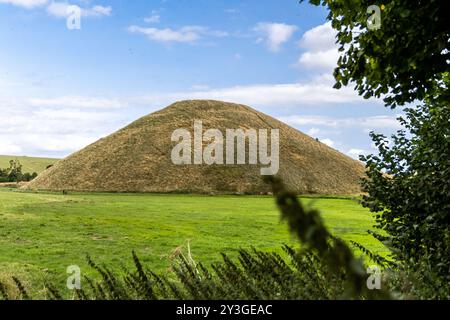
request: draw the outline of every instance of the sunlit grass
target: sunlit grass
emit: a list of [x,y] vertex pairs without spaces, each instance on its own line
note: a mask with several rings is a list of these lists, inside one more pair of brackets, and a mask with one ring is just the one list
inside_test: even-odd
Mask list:
[[[24,193],[0,189],[0,269],[9,274],[16,272],[31,282],[42,284],[44,278],[56,280],[63,285],[66,277],[66,268],[70,265],[78,265],[87,272],[85,257],[89,253],[97,263],[105,263],[118,269],[123,265],[128,266],[132,264],[131,251],[135,250],[145,264],[158,272],[165,272],[169,269],[172,250],[189,242],[194,258],[206,264],[220,260],[220,252],[234,254],[238,248],[248,248],[252,246],[265,250],[279,250],[284,243],[297,244],[287,232],[286,226],[281,222],[273,198],[257,196],[206,196],[184,195],[116,194],[72,194],[68,195]],[[373,224],[372,215],[352,199],[306,198],[303,202],[320,209],[327,224],[336,235],[346,240],[355,240],[375,252],[384,254],[387,250],[366,232]]]

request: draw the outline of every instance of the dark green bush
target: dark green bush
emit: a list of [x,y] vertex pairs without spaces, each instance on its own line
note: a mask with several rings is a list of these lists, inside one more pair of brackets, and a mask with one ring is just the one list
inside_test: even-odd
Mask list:
[[[76,291],[76,297],[80,299],[121,300],[141,300],[173,299],[186,300],[248,299],[255,300],[278,299],[286,300],[299,299],[336,299],[342,297],[345,291],[345,275],[331,273],[327,266],[323,265],[316,255],[309,253],[300,254],[289,247],[284,247],[287,258],[275,253],[269,253],[256,250],[240,250],[237,261],[233,261],[227,255],[223,255],[223,262],[214,264],[209,268],[204,267],[201,263],[197,264],[181,254],[173,268],[176,279],[156,274],[142,266],[137,256],[133,253],[135,268],[134,272],[126,271],[124,276],[118,276],[105,266],[98,266],[89,259],[89,264],[101,275],[101,280],[97,281],[87,278],[85,280],[86,286],[81,290]],[[50,298],[55,299],[62,299],[64,295],[49,284]]]
[[[429,286],[431,292],[442,283],[450,284],[450,119],[450,102],[429,102],[414,109],[406,109],[406,118],[401,120],[407,131],[401,130],[391,137],[391,143],[383,136],[372,133],[373,139],[379,150],[379,156],[371,155],[361,159],[367,163],[368,177],[364,182],[364,188],[368,195],[364,197],[363,205],[376,213],[377,228],[386,232],[382,235],[374,234],[391,249],[394,259],[398,262],[403,273],[411,275],[416,288]],[[414,294],[420,296],[417,289]],[[428,293],[423,297],[429,297]]]
[[22,166],[20,162],[16,160],[10,160],[9,164],[10,164],[9,168],[1,169],[0,170],[0,183],[11,182],[20,182],[24,181],[27,182],[32,180],[37,177],[38,174],[36,172],[30,173],[23,173],[22,170]]

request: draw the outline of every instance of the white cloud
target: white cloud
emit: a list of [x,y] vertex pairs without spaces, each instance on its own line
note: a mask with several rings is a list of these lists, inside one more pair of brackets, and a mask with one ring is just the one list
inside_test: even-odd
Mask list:
[[298,61],[298,64],[309,69],[328,70],[335,68],[340,55],[337,49],[331,49],[326,51],[310,52],[306,52],[301,55]]
[[68,16],[68,12],[69,4],[65,3],[61,3],[53,2],[47,8],[47,12],[51,15],[57,17],[66,17]]
[[302,37],[300,41],[300,46],[312,51],[325,51],[336,47],[335,41],[336,31],[331,27],[331,22],[327,22],[323,24],[313,28],[305,32]]
[[335,144],[336,143],[332,140],[327,138],[325,139],[321,139],[320,142],[330,147],[333,147]]
[[294,110],[295,108],[332,106],[343,107],[356,103],[360,105],[378,103],[382,104],[381,100],[368,101],[359,96],[351,87],[344,87],[339,90],[332,88],[334,78],[330,75],[320,75],[308,81],[295,83],[275,84],[257,84],[218,88],[211,88],[202,86],[191,87],[192,90],[175,92],[157,93],[150,92],[144,95],[132,97],[127,100],[128,104],[135,106],[140,105],[144,106],[153,105],[163,106],[180,100],[197,99],[208,99],[225,101],[245,104],[259,108],[269,109],[284,108],[287,110]]
[[107,16],[111,15],[112,11],[112,7],[108,6],[107,7],[98,5],[85,9],[82,9],[82,15],[87,16]]
[[18,145],[10,141],[6,140],[4,138],[0,140],[0,154],[3,155],[20,155],[23,151],[23,149]]
[[[80,8],[82,17],[93,17],[110,16],[112,12],[112,8],[110,6],[106,7],[104,6],[96,5],[89,8]],[[71,4],[63,2],[53,2],[47,7],[47,11],[50,15],[61,18],[67,18],[70,14],[68,11],[68,9]]]
[[118,111],[87,110],[72,108],[56,108],[44,107],[42,108],[36,107],[23,106],[13,110],[6,108],[0,108],[3,113],[8,113],[8,117],[4,119],[0,128],[0,134],[18,134],[18,135],[35,133],[60,135],[58,134],[95,133],[99,129],[112,122],[119,121],[122,115]]
[[44,5],[49,1],[47,0],[0,0],[0,3],[2,3],[14,5],[19,6],[24,8],[29,9]]
[[160,15],[155,14],[153,15],[152,15],[144,19],[145,22],[152,23],[159,23],[160,21]]
[[331,26],[330,21],[324,24],[311,29],[304,33],[300,41],[300,46],[306,50],[300,57],[298,61],[298,66],[304,67],[309,69],[326,70],[331,70],[337,66],[337,62],[340,55],[337,47],[335,38],[336,32]]
[[3,119],[0,129],[0,154],[39,156],[65,156],[78,150],[125,125],[124,115],[118,111],[91,109],[82,109],[71,107],[43,107],[29,106],[24,99],[21,104],[12,108],[7,104],[1,106],[0,111],[9,115]]
[[350,149],[348,152],[349,155],[354,155],[358,156],[365,153],[365,151],[361,149]]
[[321,130],[317,128],[312,128],[307,131],[307,135],[311,136],[312,137],[316,136],[317,135],[321,132]]
[[155,41],[166,42],[193,42],[198,40],[200,36],[198,33],[199,29],[185,28],[185,27],[177,31],[169,28],[164,29],[152,28],[144,28],[136,26],[131,26],[127,29],[133,33],[140,33],[146,35],[150,39]]
[[169,28],[145,28],[133,25],[128,28],[128,31],[134,33],[138,33],[146,35],[150,40],[160,42],[169,42],[190,43],[194,43],[200,40],[205,37],[224,37],[228,35],[226,32],[219,31],[210,29],[206,27],[198,26],[185,26],[177,30]]
[[[307,106],[311,107],[328,105],[335,106],[339,104],[346,105],[356,102],[361,103],[366,102],[349,88],[337,90],[331,88],[329,77],[318,77],[307,83],[263,84],[229,87],[214,89],[200,83],[188,90],[180,92],[156,93],[140,96],[123,97],[77,96],[18,98],[0,96],[0,113],[7,114],[0,127],[0,150],[4,153],[16,154],[20,153],[32,156],[65,156],[79,149],[105,135],[115,131],[141,114],[146,113],[179,100],[192,99],[215,99],[246,104],[259,109],[287,108],[286,110]],[[292,125],[304,125],[314,129],[308,133],[313,136],[318,136],[320,131],[320,138],[333,137],[321,127],[337,128],[342,125],[349,128],[381,126],[390,127],[396,125],[392,118],[383,116],[376,117],[335,119],[330,117],[297,116],[279,118]],[[327,144],[339,147],[338,142],[323,140]]]
[[21,145],[27,146],[27,150],[42,150],[46,153],[50,155],[67,154],[72,153],[83,148],[92,143],[96,141],[100,137],[90,136],[84,136],[78,133],[74,134],[54,135],[49,134],[31,135],[25,135],[17,141],[21,142]]
[[92,97],[74,96],[62,96],[64,97],[48,98],[30,98],[28,102],[30,106],[45,107],[61,107],[82,108],[113,109],[117,109],[126,107],[128,105],[126,103],[118,99],[114,98]]
[[359,117],[337,118],[322,116],[302,116],[292,115],[294,116],[282,117],[281,120],[291,125],[295,125],[300,126],[304,125],[329,127],[336,128],[362,128],[366,130],[381,129],[401,129],[401,124],[396,120],[397,116],[377,116]]
[[333,88],[333,76],[325,74],[317,76],[306,82],[279,84],[259,84],[218,88],[212,88],[205,90],[165,93],[150,93],[144,96],[133,98],[129,103],[133,105],[138,104],[143,105],[154,104],[163,105],[176,101],[190,99],[210,99],[241,103],[257,107],[273,108],[275,105],[279,108],[291,108],[309,106],[314,106],[335,105],[353,103],[359,103],[364,104],[369,102],[358,95],[352,88],[344,87],[339,90]]
[[203,90],[199,91],[179,92],[163,94],[149,94],[139,99],[148,103],[157,103],[163,105],[168,102],[187,99],[213,99],[246,104],[256,106],[272,107],[274,106],[287,108],[311,105],[339,104],[357,102],[362,103],[366,102],[360,97],[350,88],[343,88],[340,90],[333,89],[330,85],[321,83],[295,83],[291,84],[264,84],[258,85],[238,86],[226,88]]
[[353,158],[359,160],[359,157],[362,155],[367,155],[372,153],[374,152],[370,152],[372,151],[362,149],[352,148],[347,152],[347,156],[348,155]]
[[150,16],[145,18],[144,21],[148,23],[159,23],[161,18],[157,10],[152,10],[152,12]]
[[282,23],[260,23],[253,29],[262,35],[258,40],[258,42],[265,42],[270,51],[276,52],[280,50],[282,45],[287,42],[298,28],[294,25],[290,25]]

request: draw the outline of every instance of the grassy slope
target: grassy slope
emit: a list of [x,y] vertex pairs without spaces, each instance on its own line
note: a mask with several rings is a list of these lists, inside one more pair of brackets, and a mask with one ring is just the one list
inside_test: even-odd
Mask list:
[[169,107],[139,119],[126,127],[90,145],[59,162],[52,170],[46,171],[27,186],[34,190],[47,190],[60,191],[64,190],[130,192],[187,193],[208,194],[213,193],[228,194],[238,193],[257,194],[270,191],[270,187],[261,180],[260,165],[188,165],[180,166],[172,163],[171,152],[175,145],[170,138],[175,129],[192,127],[194,119],[202,120],[205,128],[217,128],[223,133],[230,128],[280,129],[280,169],[278,175],[289,189],[301,194],[360,194],[360,178],[364,175],[365,169],[361,162],[357,161],[266,115],[246,106],[216,101],[195,100],[175,103]]
[[32,157],[16,156],[0,155],[0,168],[5,168],[9,167],[9,160],[19,160],[23,167],[23,172],[31,172],[29,173],[35,172],[39,173],[45,170],[48,165],[55,163],[58,159],[46,158],[38,158]]
[[[65,196],[60,195],[11,192],[0,188],[0,279],[12,273],[40,282],[43,277],[57,278],[61,284],[65,283],[65,269],[74,263],[86,271],[85,256],[88,252],[97,262],[106,262],[118,266],[131,264],[130,251],[135,249],[143,261],[159,272],[167,270],[170,263],[170,253],[176,248],[190,241],[194,259],[207,263],[220,259],[219,251],[233,254],[235,248],[254,246],[263,249],[278,250],[283,243],[293,243],[291,237],[287,234],[285,225],[280,222],[273,198],[244,196],[240,197],[228,196],[215,197],[182,195],[104,194],[81,194]],[[311,202],[313,206],[320,208],[327,223],[338,236],[358,241],[376,252],[384,252],[384,248],[365,232],[373,225],[370,213],[350,199],[305,199],[305,203]]]

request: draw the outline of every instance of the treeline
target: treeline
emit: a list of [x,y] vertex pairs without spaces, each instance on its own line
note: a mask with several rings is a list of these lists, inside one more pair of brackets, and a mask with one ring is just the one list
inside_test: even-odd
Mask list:
[[9,164],[9,168],[1,169],[0,167],[0,183],[15,182],[27,182],[32,180],[37,177],[38,174],[36,172],[30,173],[29,172],[23,173],[22,171],[22,167],[21,163],[17,160],[10,160]]

